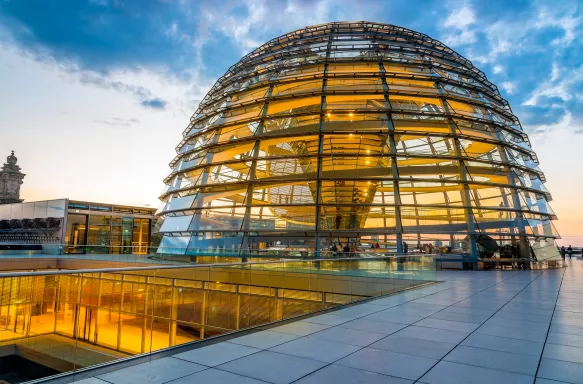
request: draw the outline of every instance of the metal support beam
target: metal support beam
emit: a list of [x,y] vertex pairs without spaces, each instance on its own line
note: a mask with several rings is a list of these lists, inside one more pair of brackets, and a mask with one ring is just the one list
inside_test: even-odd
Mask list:
[[[467,170],[464,160],[460,160],[465,157],[458,135],[457,127],[452,118],[447,118],[454,143],[456,157],[458,158],[460,179],[462,182],[462,193],[461,195],[462,203],[465,207],[465,213],[467,225],[467,231],[469,243],[469,249],[472,257],[479,257],[476,239],[476,231],[475,218],[472,207],[472,203],[471,192],[468,184],[469,180],[469,176]],[[443,108],[447,115],[451,113],[447,100],[439,83],[437,81],[436,86],[440,95],[442,95],[441,99]]]
[[403,231],[401,211],[401,198],[399,182],[399,172],[397,162],[397,153],[395,135],[395,129],[392,117],[392,106],[388,94],[389,88],[386,79],[386,71],[382,62],[380,60],[379,65],[383,87],[385,103],[385,107],[390,111],[387,115],[388,121],[388,136],[391,164],[391,174],[393,182],[393,191],[395,207],[396,235],[396,241],[397,253],[399,254],[403,253]]

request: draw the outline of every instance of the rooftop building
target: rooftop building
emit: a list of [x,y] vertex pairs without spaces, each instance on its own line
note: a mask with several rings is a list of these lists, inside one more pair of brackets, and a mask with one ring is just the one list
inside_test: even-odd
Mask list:
[[23,246],[28,245],[40,245],[45,253],[68,253],[83,254],[87,253],[110,254],[128,253],[133,254],[147,253],[151,244],[152,230],[157,219],[153,208],[97,203],[64,199],[0,205],[0,249],[8,244]]

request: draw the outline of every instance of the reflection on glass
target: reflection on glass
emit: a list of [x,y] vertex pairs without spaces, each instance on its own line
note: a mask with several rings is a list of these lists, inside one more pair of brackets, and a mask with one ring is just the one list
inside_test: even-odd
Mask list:
[[87,245],[93,246],[87,248],[87,253],[109,253],[110,249],[111,221],[111,216],[89,215],[88,224],[88,228]]

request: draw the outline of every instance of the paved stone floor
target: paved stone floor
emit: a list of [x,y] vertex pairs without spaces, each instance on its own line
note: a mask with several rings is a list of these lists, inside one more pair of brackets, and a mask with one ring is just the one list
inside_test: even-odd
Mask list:
[[521,271],[439,271],[438,277],[443,283],[379,299],[270,329],[105,374],[98,377],[82,380],[83,384],[146,384],[227,383],[231,384],[272,383],[372,383],[416,383],[439,384],[474,383],[535,383],[540,384],[583,383],[583,261],[574,259],[566,269]]

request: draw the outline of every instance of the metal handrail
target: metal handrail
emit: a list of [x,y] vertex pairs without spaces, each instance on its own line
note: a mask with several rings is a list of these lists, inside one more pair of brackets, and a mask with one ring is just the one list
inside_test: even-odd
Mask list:
[[72,270],[42,271],[30,271],[22,272],[0,273],[0,278],[9,277],[38,276],[41,275],[61,275],[108,272],[115,273],[129,271],[134,271],[182,269],[213,267],[242,266],[289,263],[306,262],[350,261],[370,261],[376,259],[397,259],[405,257],[411,257],[415,258],[426,257],[434,257],[438,254],[402,254],[386,256],[381,255],[365,258],[359,257],[323,258],[295,259],[288,259],[273,261],[245,262],[225,263],[198,264],[180,265],[158,265],[134,267],[104,268]]

